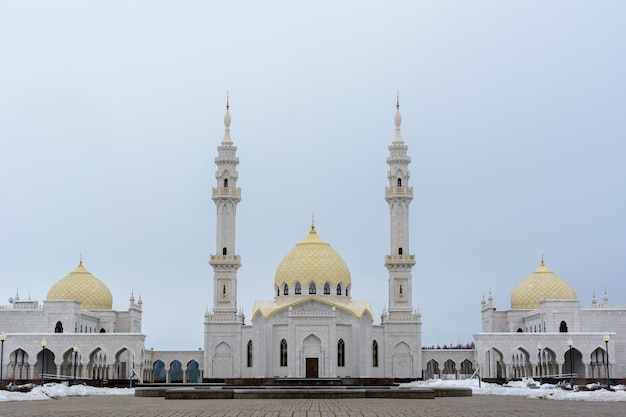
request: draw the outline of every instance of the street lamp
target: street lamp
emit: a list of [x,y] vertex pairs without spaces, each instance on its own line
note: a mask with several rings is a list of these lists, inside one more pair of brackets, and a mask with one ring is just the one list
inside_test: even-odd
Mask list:
[[604,338],[606,349],[606,355],[607,361],[606,365],[607,373],[607,388],[610,388],[610,368],[609,351],[608,344],[610,340],[610,335],[606,334],[605,333]]
[[74,345],[73,349],[74,357],[74,370],[73,375],[74,385],[76,382],[76,374],[77,360],[77,356],[79,349],[78,345]]
[[573,360],[572,351],[573,341],[571,337],[570,337],[567,342],[569,348],[570,364],[570,386],[574,387],[573,386]]
[[47,342],[45,338],[43,338],[41,342],[42,350],[42,365],[41,380],[41,384],[43,387],[45,380],[45,368],[46,370],[45,352],[47,344]]
[[6,334],[3,332],[1,332],[0,335],[1,348],[0,349],[0,386],[4,385],[3,384],[3,357],[4,343],[6,339]]
[[543,344],[539,343],[537,345],[539,360],[539,373],[540,380],[539,382],[541,386],[542,384],[542,361],[541,357],[542,345]]

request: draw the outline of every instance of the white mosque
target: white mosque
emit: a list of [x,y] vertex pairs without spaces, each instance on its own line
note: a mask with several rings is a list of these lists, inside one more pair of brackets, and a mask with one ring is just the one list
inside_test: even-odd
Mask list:
[[375,324],[370,301],[351,300],[352,283],[349,269],[341,257],[316,231],[314,225],[304,239],[289,252],[279,265],[274,280],[274,300],[257,301],[254,306],[250,325],[245,325],[242,315],[237,313],[237,271],[241,263],[235,249],[236,207],[242,197],[238,184],[236,149],[230,136],[230,116],[227,105],[224,138],[218,148],[216,186],[213,190],[213,199],[217,207],[217,249],[210,262],[214,269],[213,311],[205,315],[204,378],[254,378],[273,377],[318,378],[354,377],[421,378],[421,317],[413,308],[411,270],[416,260],[409,250],[409,206],[413,197],[410,179],[408,149],[400,134],[401,117],[398,108],[395,116],[396,134],[389,148],[386,199],[390,208],[391,232],[390,251],[384,263],[388,270],[388,311],[383,315],[381,324]]
[[626,305],[610,305],[606,293],[601,303],[593,299],[590,306],[581,305],[573,289],[543,264],[514,289],[509,310],[496,310],[491,294],[482,301],[482,331],[474,336],[475,349],[422,349],[421,314],[414,309],[412,268],[416,261],[409,248],[409,206],[414,195],[410,182],[408,147],[401,136],[400,104],[396,103],[395,136],[389,146],[386,197],[390,211],[390,249],[386,256],[388,305],[377,324],[369,301],[352,300],[352,277],[344,260],[320,235],[314,225],[278,265],[273,284],[274,300],[255,301],[250,324],[245,324],[243,313],[237,310],[237,272],[242,263],[235,246],[236,206],[242,200],[238,182],[236,149],[230,135],[231,119],[227,102],[224,138],[218,146],[216,184],[211,193],[217,208],[216,251],[209,260],[213,270],[213,308],[204,315],[204,350],[174,351],[146,350],[141,330],[142,300],[131,295],[128,311],[113,311],[111,292],[80,263],[77,268],[51,288],[44,303],[11,299],[8,306],[0,306],[1,375],[4,380],[75,379],[100,381],[135,379],[140,382],[195,383],[206,381],[292,378],[374,378],[378,379],[467,378],[477,371],[484,378],[551,377],[555,378],[622,379],[626,377]]

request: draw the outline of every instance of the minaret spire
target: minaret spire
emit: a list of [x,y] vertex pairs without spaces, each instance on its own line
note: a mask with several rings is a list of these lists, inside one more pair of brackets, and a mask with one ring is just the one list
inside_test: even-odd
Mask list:
[[399,110],[400,106],[399,101],[399,92],[397,93],[396,108],[396,113],[394,118],[395,126],[396,126],[395,131],[395,136],[393,142],[393,144],[403,144],[404,142],[401,136],[401,120],[402,122],[401,116]]
[[226,113],[224,117],[225,132],[224,137],[221,143],[224,147],[225,146],[233,145],[233,142],[230,136],[230,132],[231,118],[229,111],[229,95],[227,91],[226,109]]

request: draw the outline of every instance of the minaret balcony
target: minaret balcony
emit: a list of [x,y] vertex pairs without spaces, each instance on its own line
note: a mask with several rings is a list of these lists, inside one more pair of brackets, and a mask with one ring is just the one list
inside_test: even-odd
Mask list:
[[219,187],[217,188],[213,188],[212,190],[212,194],[214,197],[218,197],[222,196],[227,197],[232,197],[241,198],[241,192],[240,188],[223,187]]
[[209,264],[213,266],[240,266],[241,264],[240,255],[211,255]]
[[385,191],[387,197],[413,197],[413,187],[386,187]]
[[211,261],[240,261],[240,256],[238,255],[211,255],[210,257]]
[[392,264],[399,265],[413,265],[416,263],[415,260],[415,255],[386,255],[385,260],[385,264],[388,265]]

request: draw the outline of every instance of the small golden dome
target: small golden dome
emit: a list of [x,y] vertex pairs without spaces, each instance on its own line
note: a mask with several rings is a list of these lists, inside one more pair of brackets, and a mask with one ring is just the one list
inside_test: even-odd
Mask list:
[[345,262],[335,250],[317,234],[313,225],[309,234],[288,253],[278,266],[275,276],[275,285],[280,288],[286,283],[292,289],[297,281],[302,285],[303,293],[307,292],[308,285],[312,282],[316,282],[317,293],[321,295],[323,286],[327,282],[332,286],[331,294],[335,294],[334,290],[339,283],[345,288],[350,286],[351,282],[350,272]]
[[541,264],[535,271],[516,286],[511,295],[511,309],[539,309],[539,303],[544,300],[573,300],[577,299],[575,292],[571,286],[566,281],[559,277],[546,267],[542,260]]
[[81,302],[81,309],[88,310],[112,310],[112,295],[107,286],[89,272],[83,265],[81,261],[74,271],[56,283],[49,291],[47,295],[47,300],[73,300]]

